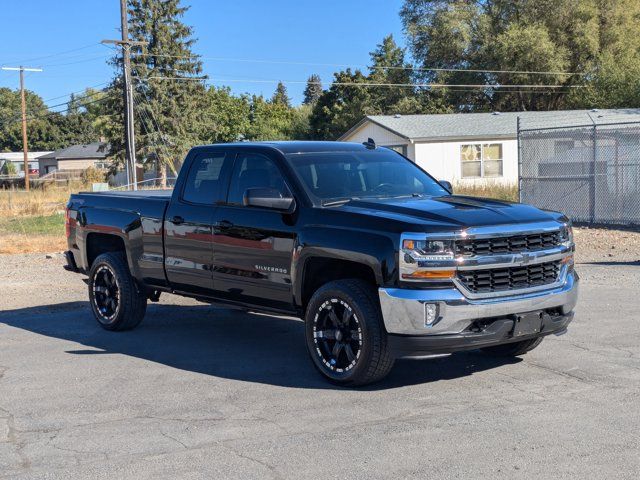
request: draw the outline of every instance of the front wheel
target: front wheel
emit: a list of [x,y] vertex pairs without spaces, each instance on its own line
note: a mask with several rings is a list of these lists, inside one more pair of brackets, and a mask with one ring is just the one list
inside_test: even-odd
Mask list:
[[101,326],[107,330],[117,331],[133,329],[142,321],[146,311],[147,299],[139,290],[130,272],[124,255],[120,253],[105,253],[98,256],[93,263],[89,275],[89,281],[88,286],[90,302],[94,315]]
[[345,386],[358,386],[373,383],[385,377],[392,368],[394,361],[388,350],[386,334],[383,327],[382,315],[372,287],[361,280],[354,279],[330,282],[319,289],[312,297],[307,308],[305,318],[307,347],[315,367],[331,382]]

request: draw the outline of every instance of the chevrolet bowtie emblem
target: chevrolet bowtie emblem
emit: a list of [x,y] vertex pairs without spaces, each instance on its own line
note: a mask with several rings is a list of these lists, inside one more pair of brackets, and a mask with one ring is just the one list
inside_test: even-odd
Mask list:
[[532,257],[533,256],[527,253],[522,253],[521,256],[521,261],[523,264],[527,264],[531,261]]

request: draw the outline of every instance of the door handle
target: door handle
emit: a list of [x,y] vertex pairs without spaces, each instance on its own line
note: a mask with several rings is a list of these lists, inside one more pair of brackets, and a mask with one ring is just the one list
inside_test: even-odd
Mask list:
[[215,226],[220,229],[228,229],[233,227],[235,225],[231,222],[226,220],[224,220],[216,222]]
[[174,216],[171,218],[171,222],[177,225],[184,223],[184,218],[180,216]]

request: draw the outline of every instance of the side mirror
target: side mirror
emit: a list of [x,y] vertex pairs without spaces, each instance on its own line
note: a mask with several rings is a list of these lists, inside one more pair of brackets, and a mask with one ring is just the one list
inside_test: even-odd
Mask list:
[[439,184],[444,188],[451,194],[453,194],[453,188],[452,184],[448,181],[444,180],[439,180]]
[[295,202],[294,198],[290,197],[285,198],[279,190],[270,188],[248,188],[243,195],[243,205],[257,207],[266,208],[286,212],[292,212],[295,207]]

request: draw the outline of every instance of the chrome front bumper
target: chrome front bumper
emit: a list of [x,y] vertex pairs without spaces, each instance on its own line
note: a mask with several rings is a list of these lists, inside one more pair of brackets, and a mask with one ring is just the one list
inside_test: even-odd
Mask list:
[[[410,335],[441,335],[461,333],[469,327],[475,320],[509,315],[547,309],[560,308],[564,315],[572,311],[577,302],[579,278],[575,271],[570,271],[566,275],[562,284],[546,290],[511,296],[506,296],[484,299],[471,299],[462,294],[457,288],[424,290],[412,289],[379,288],[379,295],[385,327],[389,334]],[[438,317],[431,327],[425,325],[425,307],[427,303],[438,304]]]

